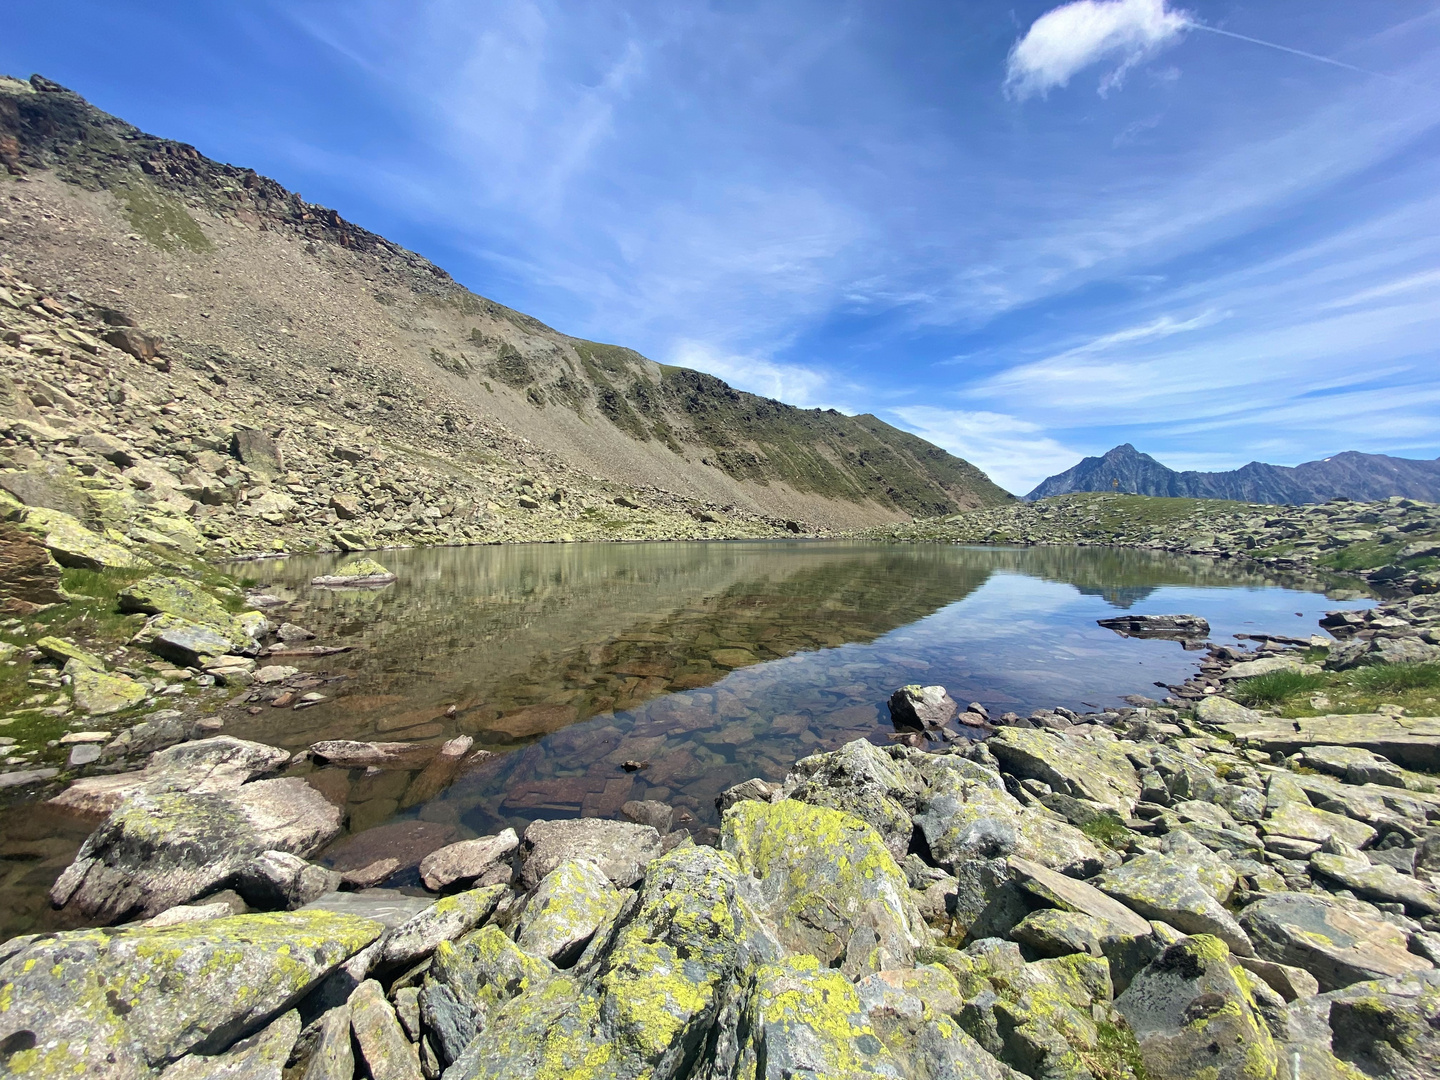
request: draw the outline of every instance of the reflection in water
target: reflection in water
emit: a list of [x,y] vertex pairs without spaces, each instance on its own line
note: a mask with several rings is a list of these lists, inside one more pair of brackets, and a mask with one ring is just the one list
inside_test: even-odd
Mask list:
[[[1191,673],[1195,659],[1174,643],[1125,639],[1094,624],[1117,607],[1144,613],[1192,613],[1208,618],[1218,641],[1238,631],[1309,633],[1319,612],[1342,605],[1284,582],[1204,559],[1098,548],[997,548],[798,542],[547,545],[396,551],[382,555],[400,581],[380,591],[324,591],[307,584],[337,562],[330,556],[236,565],[233,569],[294,603],[271,614],[314,630],[318,643],[355,645],[354,651],[314,660],[275,660],[339,679],[325,686],[331,700],[303,711],[259,706],[226,710],[226,733],[298,750],[325,738],[438,743],[463,732],[496,755],[461,775],[436,769],[314,770],[310,782],[347,807],[351,835],[326,856],[338,866],[359,865],[375,857],[388,834],[413,847],[423,829],[430,845],[553,816],[617,815],[626,799],[668,802],[687,828],[714,825],[716,793],[751,776],[780,780],[798,757],[863,737],[884,743],[890,728],[883,703],[899,684],[943,683],[960,702],[979,701],[995,712],[1101,705]],[[6,877],[0,884],[0,931],[17,934],[48,924],[43,896],[90,828],[33,805],[0,819]],[[407,829],[360,832],[407,820]]]
[[[242,569],[305,605],[290,615],[329,642],[358,643],[363,649],[311,665],[347,677],[334,700],[304,713],[269,709],[226,730],[296,749],[321,739],[434,740],[466,732],[498,756],[439,792],[421,772],[353,776],[329,769],[317,781],[346,796],[355,832],[404,813],[465,832],[486,833],[538,817],[581,814],[614,815],[629,798],[668,801],[697,825],[714,824],[714,795],[749,776],[781,779],[796,757],[864,736],[883,742],[888,730],[883,702],[898,684],[941,682],[962,702],[976,699],[997,712],[1057,705],[1100,705],[1190,672],[1192,661],[1175,644],[1126,640],[1094,625],[1114,607],[1188,611],[1208,616],[1218,636],[1244,629],[1307,630],[1332,602],[1213,560],[1094,548],[979,548],[798,542],[762,543],[538,546],[387,553],[400,584],[379,592],[320,592],[304,584],[334,564],[330,558],[299,558]],[[646,768],[626,773],[624,762],[647,762]]]

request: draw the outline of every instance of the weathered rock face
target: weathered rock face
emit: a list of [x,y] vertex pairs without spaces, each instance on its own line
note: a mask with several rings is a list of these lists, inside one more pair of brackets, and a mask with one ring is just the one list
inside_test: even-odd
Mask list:
[[93,570],[112,569],[145,569],[150,563],[128,548],[107,540],[88,529],[76,518],[61,511],[31,506],[20,524],[21,528],[39,538],[56,562],[65,567]]
[[89,716],[108,716],[138,705],[147,698],[148,690],[127,676],[106,673],[83,665],[75,664],[73,670],[67,670],[72,679],[72,695],[77,709]]
[[896,759],[866,740],[851,741],[838,751],[803,758],[797,763],[784,792],[791,799],[844,811],[863,820],[880,834],[891,854],[898,860],[903,858],[909,848],[913,827],[911,815],[925,786],[924,778],[903,759]]
[[1429,971],[1354,985],[1316,1000],[1328,1005],[1328,1025],[1332,1054],[1366,1075],[1401,1080],[1430,1080],[1440,1068],[1440,972]]
[[64,602],[69,598],[60,586],[61,568],[39,540],[7,521],[0,521],[0,609],[12,614],[27,615],[49,605]]
[[1272,1035],[1257,1010],[1249,978],[1242,967],[1233,964],[1224,943],[1213,937],[1198,934],[1168,948],[1132,981],[1115,1003],[1139,1042],[1147,1075],[1157,1080],[1187,1080],[1200,1074],[1229,1079],[1275,1076],[1279,1057]]
[[519,840],[513,829],[507,829],[494,836],[477,838],[442,847],[428,854],[420,863],[420,875],[426,886],[433,891],[441,891],[453,885],[487,878],[485,884],[493,883],[487,879],[493,871],[502,870],[507,881],[509,877],[509,858],[519,846]]
[[530,896],[516,926],[516,943],[529,954],[542,957],[564,969],[572,966],[596,932],[618,913],[623,902],[620,894],[594,863],[583,860],[567,860],[550,872]]
[[754,880],[755,904],[788,949],[816,956],[821,962],[854,974],[910,965],[920,919],[909,896],[908,883],[878,834],[860,819],[838,811],[787,800],[771,804],[742,801],[724,815],[721,845]]
[[293,1010],[284,1014],[256,1035],[240,1040],[222,1053],[214,1055],[188,1055],[167,1068],[163,1074],[165,1080],[281,1080],[282,1074],[300,1033],[301,1023],[299,1013]]
[[138,1077],[187,1055],[216,1053],[288,1009],[330,971],[378,937],[382,928],[375,922],[324,913],[295,913],[280,915],[245,915],[156,929],[143,927],[68,932],[12,943],[0,968],[0,1045],[23,1048],[8,1054],[7,1071],[17,1075],[111,1077]]
[[1202,869],[1162,854],[1140,856],[1100,877],[1096,883],[1099,889],[1144,917],[1165,922],[1186,933],[1215,935],[1239,955],[1253,955],[1254,949],[1249,938],[1215,895],[1211,882],[1207,882]]
[[890,699],[889,706],[892,721],[898,730],[923,730],[943,727],[956,717],[959,707],[942,686],[930,686],[908,685],[897,690]]
[[1002,728],[987,742],[987,746],[1003,766],[1020,778],[1034,779],[1048,784],[1055,790],[1110,808],[1122,816],[1129,816],[1140,795],[1140,784],[1133,765],[1121,747],[1112,740],[1081,739],[1041,730]]
[[341,831],[341,812],[300,778],[255,781],[229,790],[212,791],[138,790],[132,793],[89,838],[51,891],[54,904],[76,908],[89,918],[108,923],[132,916],[149,916],[203,894],[235,874],[258,855],[271,850],[303,856],[316,852]]
[[440,899],[387,934],[378,959],[380,965],[393,968],[403,968],[434,951],[441,942],[454,940],[480,924],[492,913],[505,889],[504,885],[493,885]]
[[584,859],[594,862],[611,882],[620,887],[628,887],[639,881],[645,872],[645,865],[661,853],[660,836],[652,827],[625,822],[583,818],[548,821],[537,821],[528,826],[522,839],[520,881],[525,888],[532,889],[560,863],[570,859]]
[[1405,933],[1392,924],[1342,907],[1337,900],[1312,894],[1282,893],[1263,898],[1245,908],[1239,920],[1262,958],[1304,969],[1316,977],[1322,991],[1330,991],[1366,980],[1388,978],[1432,969],[1430,962],[1408,951]]

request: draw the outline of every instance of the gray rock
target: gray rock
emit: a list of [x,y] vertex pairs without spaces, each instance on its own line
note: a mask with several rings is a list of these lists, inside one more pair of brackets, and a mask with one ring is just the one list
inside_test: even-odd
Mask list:
[[354,1063],[349,1002],[342,1004],[325,1012],[319,1020],[307,1062],[299,1080],[354,1080]]
[[1229,952],[1218,938],[1199,934],[1169,947],[1136,977],[1114,1003],[1139,1042],[1146,1073],[1155,1080],[1188,1080],[1202,1073],[1227,1078],[1274,1076],[1279,1064],[1279,1053],[1268,1028],[1256,1009],[1248,980],[1242,969],[1232,965]]
[[310,863],[291,853],[273,850],[264,852],[252,860],[239,871],[234,887],[250,906],[262,910],[295,910],[338,888],[342,876],[338,873]]
[[235,432],[230,447],[231,453],[261,479],[274,479],[285,473],[282,455],[274,440],[262,432],[254,429],[243,429]]
[[[231,1046],[237,1038],[287,1011],[338,965],[377,938],[382,928],[373,922],[325,913],[291,913],[275,915],[244,915],[156,929],[142,926],[65,932],[21,940],[0,965],[0,1045],[10,1047],[30,1038],[45,1049],[46,1076],[144,1076],[189,1054],[217,1054]],[[22,1060],[11,1054],[8,1069],[23,1074]]]
[[506,829],[497,835],[468,840],[437,849],[426,856],[420,863],[420,875],[427,888],[438,892],[456,884],[464,884],[489,875],[493,871],[503,868],[508,881],[509,859],[520,843],[513,829]]
[[929,686],[907,685],[894,692],[889,700],[889,706],[892,722],[897,730],[920,730],[941,728],[954,719],[959,711],[959,707],[943,686]]
[[422,896],[410,896],[396,890],[374,888],[355,892],[331,892],[303,906],[302,911],[325,911],[369,919],[379,922],[388,930],[395,929],[430,907],[434,901]]
[[349,1000],[351,1027],[356,1046],[372,1080],[422,1080],[418,1051],[407,1039],[380,984],[373,980],[366,980],[357,987]]
[[1373,863],[1358,851],[1350,856],[1322,852],[1310,856],[1310,867],[1314,874],[1339,883],[1363,899],[1403,904],[1408,914],[1416,916],[1440,914],[1440,892],[1410,875],[1401,873],[1391,866]]
[[757,778],[751,778],[725,790],[716,799],[717,810],[722,814],[738,802],[750,800],[764,802],[769,802],[780,796],[781,785]]
[[1391,923],[1355,910],[1347,910],[1338,899],[1313,894],[1284,893],[1265,896],[1244,908],[1239,920],[1253,942],[1260,958],[1310,971],[1322,991],[1330,991],[1365,980],[1389,978],[1433,969],[1430,962],[1408,951],[1405,933]]
[[1050,785],[1053,790],[1112,809],[1123,818],[1129,817],[1140,794],[1140,782],[1133,765],[1121,746],[1116,741],[1032,729],[1005,727],[988,740],[986,746],[1008,771],[1023,779],[1034,779]]
[[1201,698],[1195,705],[1195,717],[1202,723],[1214,725],[1233,723],[1260,723],[1263,719],[1259,713],[1238,704],[1217,694]]
[[856,739],[838,750],[801,759],[786,782],[785,793],[789,798],[850,813],[871,825],[880,834],[891,853],[897,860],[903,859],[909,847],[913,830],[911,815],[917,806],[919,793],[925,786],[922,777],[902,759],[897,760],[867,740]]
[[1223,941],[1238,955],[1253,955],[1254,949],[1245,932],[1216,897],[1203,868],[1158,853],[1138,856],[1121,867],[1108,871],[1096,880],[1096,887],[1146,919],[1163,921],[1188,934],[1211,934]]
[[515,941],[520,948],[532,955],[545,958],[560,968],[569,967],[578,959],[598,929],[618,914],[622,900],[619,892],[592,861],[568,859],[546,875],[528,899],[515,925]]
[[620,812],[629,821],[654,828],[663,837],[670,833],[674,822],[674,809],[666,803],[653,800],[632,800],[622,804]]
[[236,1043],[223,1053],[215,1055],[189,1055],[174,1063],[161,1074],[162,1080],[280,1080],[287,1061],[300,1033],[301,1026],[299,1014],[293,1010],[284,1014],[259,1033]]
[[1300,750],[1301,762],[1307,767],[1342,778],[1347,783],[1359,785],[1372,783],[1376,785],[1405,788],[1404,771],[1381,756],[1363,748],[1339,746],[1315,746]]
[[526,830],[522,839],[520,882],[526,890],[532,889],[561,862],[576,858],[587,859],[595,863],[613,884],[623,888],[633,885],[644,876],[646,865],[661,853],[661,839],[659,833],[651,827],[631,823],[590,818],[533,822]]
[[1432,1080],[1440,1066],[1440,971],[1428,971],[1356,985],[1328,995],[1328,1018],[1333,1054],[1368,1076],[1399,1080]]
[[478,926],[492,913],[507,888],[503,885],[492,885],[440,899],[388,933],[378,959],[378,966],[393,968],[407,967],[432,952],[443,941],[453,940]]

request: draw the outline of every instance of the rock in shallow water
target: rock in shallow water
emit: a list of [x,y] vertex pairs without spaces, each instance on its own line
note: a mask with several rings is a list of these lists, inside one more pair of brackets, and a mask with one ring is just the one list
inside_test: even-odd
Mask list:
[[586,859],[595,863],[612,883],[620,887],[628,887],[640,880],[646,871],[646,865],[661,853],[661,838],[656,830],[648,826],[591,818],[535,821],[526,829],[522,840],[520,882],[525,889],[532,889],[561,862],[574,858]]

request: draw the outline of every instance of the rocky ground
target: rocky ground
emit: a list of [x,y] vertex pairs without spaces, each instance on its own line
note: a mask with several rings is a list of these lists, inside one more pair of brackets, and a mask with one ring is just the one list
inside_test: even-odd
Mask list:
[[[1116,632],[1181,639],[1206,650],[1195,678],[1120,709],[1083,715],[1061,709],[998,717],[959,707],[941,687],[902,687],[890,702],[896,741],[882,748],[862,740],[799,761],[782,785],[751,779],[721,796],[721,829],[688,831],[664,802],[627,802],[618,817],[535,822],[523,833],[426,842],[423,828],[341,871],[321,854],[344,826],[325,776],[418,769],[433,794],[490,759],[464,736],[443,744],[323,742],[298,755],[204,730],[131,730],[118,756],[146,768],[79,779],[54,801],[98,825],[51,891],[54,904],[107,929],[24,936],[0,947],[0,1054],[14,1075],[326,1077],[1093,1077],[1432,1077],[1440,1056],[1440,723],[1387,700],[1369,712],[1286,718],[1277,680],[1329,679],[1328,689],[1380,670],[1418,706],[1440,691],[1434,653],[1440,605],[1418,596],[1371,611],[1326,617],[1338,644],[1253,635],[1254,649],[1202,644],[1209,628],[1193,617],[1121,619]],[[165,590],[151,581],[129,603],[161,607]],[[959,725],[991,729],[984,742],[960,738]],[[236,674],[264,685],[266,668]]]
[[1208,500],[1086,493],[1075,494],[866,530],[856,535],[909,542],[1060,544],[1123,546],[1253,560],[1271,569],[1362,576],[1372,585],[1398,594],[1440,591],[1440,506],[1398,497],[1370,504],[1337,499],[1320,505],[1278,506]]

